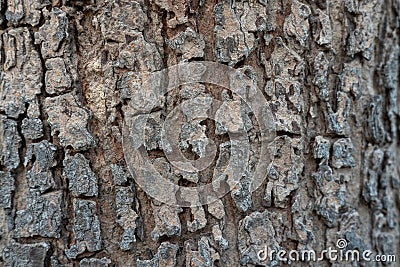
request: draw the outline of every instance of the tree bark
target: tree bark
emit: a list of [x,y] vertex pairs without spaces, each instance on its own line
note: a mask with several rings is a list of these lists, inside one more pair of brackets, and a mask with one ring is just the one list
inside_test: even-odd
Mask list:
[[[371,251],[373,255],[400,256],[399,235],[400,180],[399,173],[399,52],[400,0],[301,0],[261,1],[61,0],[0,0],[0,266],[283,266],[289,263],[278,257],[278,250],[303,252],[313,250],[318,258],[323,250],[331,248],[339,251]],[[217,81],[180,85],[157,98],[148,86],[160,82],[158,74],[167,69],[171,86],[171,68],[178,64],[200,63],[204,67],[205,61],[221,64],[209,72]],[[189,171],[170,160],[163,133],[167,124],[178,138],[176,146],[188,160],[202,160],[210,155],[209,146],[215,145],[215,155],[204,170]],[[222,197],[210,202],[200,193],[190,198],[183,194],[185,187],[198,188],[220,179],[239,179]],[[397,263],[329,258],[326,254],[322,260],[291,259],[293,266],[383,266]],[[157,175],[181,187],[175,195],[158,183]],[[257,166],[267,167],[260,186],[252,190]],[[258,92],[260,97],[243,96],[229,86]],[[133,146],[142,143],[141,153],[148,156],[147,163],[141,163]],[[245,144],[231,139],[246,134],[248,158],[241,154]],[[273,129],[274,134],[263,139],[262,128],[264,124]],[[262,103],[263,116],[251,109],[255,102]],[[144,121],[138,129],[145,136],[134,136],[133,124]],[[142,176],[148,187],[159,185],[152,193],[137,179]],[[214,118],[199,118],[198,114],[210,114],[215,107]]]

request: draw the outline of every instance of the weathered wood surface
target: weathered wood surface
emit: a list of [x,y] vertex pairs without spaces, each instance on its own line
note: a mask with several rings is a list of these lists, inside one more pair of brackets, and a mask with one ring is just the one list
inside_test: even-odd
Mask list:
[[[280,262],[260,261],[256,253],[266,247],[270,249],[320,250],[336,246],[337,239],[347,239],[349,249],[369,249],[375,253],[400,255],[399,228],[400,187],[399,166],[399,54],[400,0],[283,0],[279,1],[89,0],[0,0],[0,266],[279,266]],[[133,96],[141,87],[139,73],[155,72],[180,63],[211,60],[245,72],[261,90],[275,118],[276,138],[271,142],[273,162],[264,183],[252,194],[249,189],[250,171],[232,191],[217,202],[198,207],[174,207],[150,198],[135,182],[124,158],[122,139],[124,119],[135,115],[129,107],[143,104]],[[163,176],[183,186],[203,185],[224,172],[232,145],[226,132],[245,130],[249,135],[252,155],[257,152],[257,129],[252,115],[235,95],[217,86],[205,84],[182,86],[168,95],[150,111],[146,131],[145,146],[154,166]],[[164,121],[177,104],[200,97],[217,99],[222,103],[217,115],[225,126],[208,119],[188,122],[182,128],[180,147],[189,159],[203,158],[208,140],[214,140],[218,148],[214,163],[207,169],[198,173],[179,171],[165,158],[160,134]],[[349,262],[324,261],[320,262],[296,262],[294,266],[349,266]],[[382,266],[378,262],[360,263],[353,266]]]

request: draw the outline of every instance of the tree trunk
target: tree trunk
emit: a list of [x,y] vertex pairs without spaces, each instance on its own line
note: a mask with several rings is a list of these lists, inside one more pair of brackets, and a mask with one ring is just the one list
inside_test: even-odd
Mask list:
[[[283,266],[290,262],[295,266],[379,266],[389,264],[399,253],[400,162],[398,94],[399,86],[399,0],[303,0],[261,1],[61,0],[0,0],[0,266]],[[354,261],[344,256],[348,251],[360,253],[360,261]],[[386,256],[386,263],[376,261],[376,255]],[[330,248],[337,250],[337,254],[322,253]]]

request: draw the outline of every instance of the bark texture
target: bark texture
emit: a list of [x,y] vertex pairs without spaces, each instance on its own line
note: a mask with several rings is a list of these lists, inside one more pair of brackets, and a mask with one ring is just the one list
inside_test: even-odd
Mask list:
[[[175,0],[0,0],[0,266],[278,266],[286,264],[277,260],[260,260],[257,253],[266,247],[271,250],[310,249],[317,251],[335,246],[338,239],[347,239],[349,249],[369,249],[375,253],[400,256],[399,229],[400,186],[399,103],[399,0],[261,0],[257,1]],[[137,90],[143,90],[138,72],[155,72],[179,63],[192,61],[214,61],[239,69],[260,88],[275,118],[276,136],[270,147],[273,160],[264,183],[252,194],[249,189],[250,168],[231,192],[218,201],[205,206],[186,208],[170,206],[150,198],[135,182],[124,159],[122,131],[125,118],[138,115],[127,106],[139,107],[144,102],[134,97]],[[244,129],[249,135],[252,154],[257,152],[257,127],[251,112],[234,94],[211,84],[184,85],[170,93],[150,111],[146,127],[145,147],[153,164],[163,177],[186,187],[204,184],[224,174],[232,146],[227,133]],[[205,156],[208,139],[214,140],[218,148],[214,163],[206,170],[196,173],[178,171],[165,157],[160,135],[163,122],[178,103],[199,99],[216,98],[223,103],[217,112],[222,124],[207,120],[192,121],[182,125],[180,148],[188,158],[196,159]],[[325,260],[320,262],[294,262],[296,266],[382,266],[379,262],[341,262]],[[188,106],[187,113],[197,108]]]

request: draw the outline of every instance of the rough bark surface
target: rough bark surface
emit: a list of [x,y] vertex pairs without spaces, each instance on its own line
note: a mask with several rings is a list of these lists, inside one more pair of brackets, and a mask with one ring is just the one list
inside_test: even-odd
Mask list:
[[[271,250],[319,250],[336,246],[337,239],[347,239],[349,249],[369,249],[375,253],[400,256],[400,195],[399,50],[400,0],[271,0],[265,1],[165,0],[0,0],[0,266],[278,266],[286,264],[277,260],[260,260],[257,253],[266,247]],[[155,72],[179,63],[194,61],[214,61],[239,69],[260,88],[275,118],[276,137],[270,144],[273,160],[264,183],[254,193],[249,190],[250,168],[231,192],[218,201],[205,206],[184,208],[171,206],[150,198],[135,182],[124,158],[122,135],[124,120],[128,117],[140,118],[144,101],[135,97],[138,90],[143,90],[138,72]],[[248,131],[252,154],[257,152],[257,128],[251,113],[235,94],[211,84],[184,85],[168,95],[149,112],[146,129],[145,147],[153,164],[162,176],[183,186],[202,185],[224,174],[229,157],[235,158],[230,149],[236,144],[229,140],[228,132]],[[166,160],[161,138],[163,123],[175,106],[188,99],[206,106],[210,97],[223,102],[216,114],[221,123],[205,120],[193,120],[182,125],[180,148],[188,159],[204,158],[209,140],[213,139],[218,148],[215,160],[208,169],[197,173],[179,171]],[[382,266],[377,262],[338,262],[326,260],[319,262],[294,262],[295,266]],[[196,107],[188,105],[185,110],[188,117]]]

